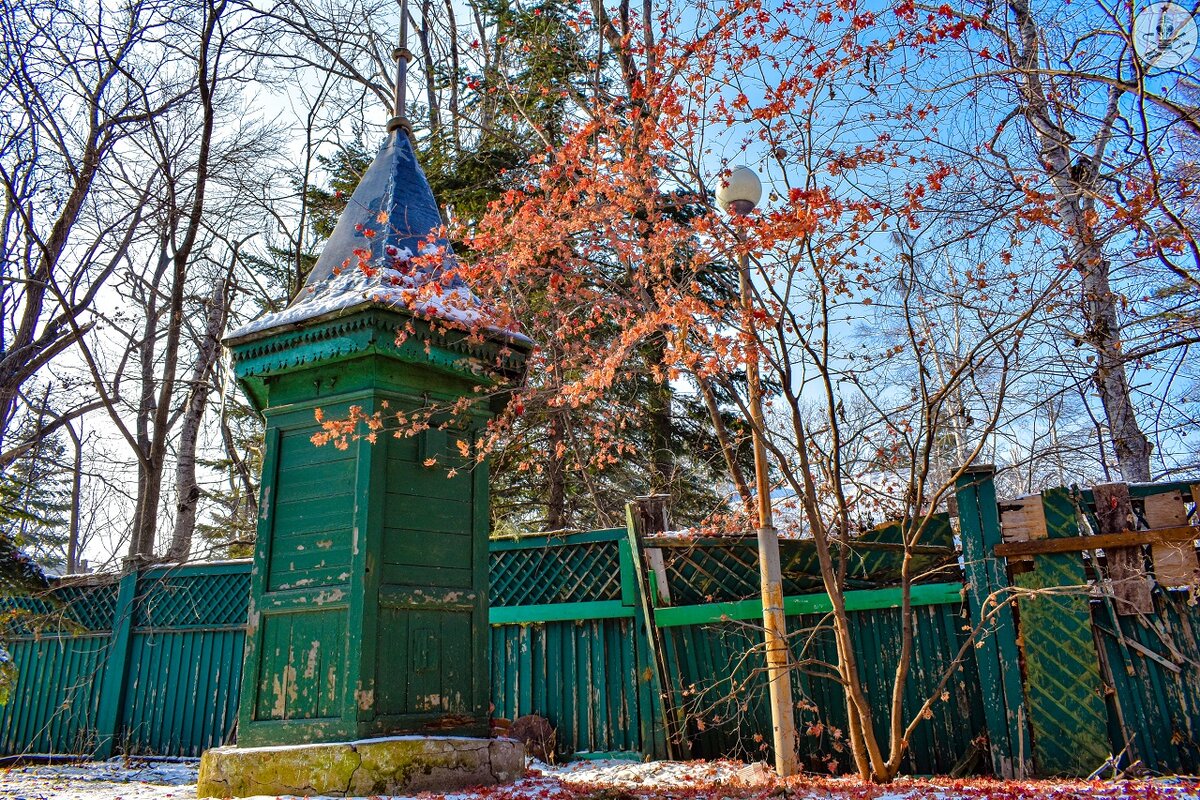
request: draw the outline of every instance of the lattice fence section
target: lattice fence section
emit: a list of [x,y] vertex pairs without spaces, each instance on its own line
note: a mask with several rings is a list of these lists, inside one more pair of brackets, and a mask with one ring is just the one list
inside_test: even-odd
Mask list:
[[89,630],[110,630],[113,625],[117,601],[118,589],[117,582],[96,586],[59,587],[55,591],[55,595],[62,605],[68,618]]
[[490,601],[493,606],[520,606],[621,599],[619,542],[614,540],[572,544],[532,545],[526,548],[490,552]]
[[[683,605],[733,601],[757,597],[760,592],[756,537],[749,536],[738,539],[680,541],[677,537],[650,538],[646,544],[661,547],[673,605]],[[846,550],[847,588],[853,590],[895,585],[899,582],[902,558],[901,529],[898,524],[888,524],[874,529],[855,539]],[[921,576],[921,582],[953,581],[960,578],[952,532],[947,515],[937,515],[919,537],[920,552],[913,557],[913,573]],[[824,590],[815,545],[811,540],[783,540],[780,545],[784,595],[807,594]]]
[[117,585],[111,584],[79,586],[59,586],[46,596],[21,596],[0,598],[0,629],[8,636],[29,636],[75,634],[111,630],[116,605]]
[[[1089,774],[1106,760],[1111,751],[1108,735],[1108,716],[1104,698],[1105,692],[1093,639],[1089,596],[1083,592],[1033,594],[1019,599],[1020,619],[1020,644],[1024,658],[1024,692],[1033,734],[1034,763],[1040,776]],[[1016,586],[1032,591],[1087,585],[1085,566],[1079,553],[1037,555],[1033,570],[1015,576]],[[1048,538],[1079,536],[1074,505],[1066,489],[1047,489],[1042,496]]]
[[248,571],[230,573],[171,575],[141,578],[137,586],[138,598],[134,622],[136,628],[180,628],[242,626],[246,625],[250,584],[250,576]]

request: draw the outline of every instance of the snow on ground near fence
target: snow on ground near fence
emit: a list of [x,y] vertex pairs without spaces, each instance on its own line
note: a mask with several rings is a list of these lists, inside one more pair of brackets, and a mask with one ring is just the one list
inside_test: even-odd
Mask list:
[[[643,763],[625,760],[576,761],[558,767],[535,763],[528,777],[511,785],[446,795],[447,800],[639,800],[647,798],[734,800],[761,800],[784,796],[798,800],[1013,800],[1097,798],[1116,800],[1200,800],[1200,783],[1192,779],[1167,779],[1111,782],[1005,782],[986,780],[902,780],[884,788],[849,780],[805,775],[778,786],[763,767],[728,761],[660,762]],[[143,761],[127,763],[116,758],[108,762],[64,765],[0,768],[0,797],[4,800],[154,800],[195,798],[197,761]],[[442,795],[424,794],[412,796],[417,800],[433,800]]]

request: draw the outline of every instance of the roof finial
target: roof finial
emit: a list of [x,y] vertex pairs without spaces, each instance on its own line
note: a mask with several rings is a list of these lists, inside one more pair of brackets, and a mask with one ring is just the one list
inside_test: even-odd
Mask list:
[[412,54],[407,47],[408,19],[408,0],[400,0],[400,25],[399,46],[393,50],[393,57],[397,63],[394,91],[394,116],[388,121],[387,128],[389,132],[402,128],[411,139],[413,135],[412,125],[405,116],[406,106],[406,80],[408,63],[412,58]]

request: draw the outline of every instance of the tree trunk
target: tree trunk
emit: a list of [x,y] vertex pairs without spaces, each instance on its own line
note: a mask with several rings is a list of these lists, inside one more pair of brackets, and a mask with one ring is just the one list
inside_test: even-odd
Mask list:
[[565,439],[564,422],[564,413],[557,409],[551,409],[552,416],[550,421],[546,479],[547,483],[547,515],[545,525],[547,531],[559,530],[566,526],[565,460],[561,452]]
[[[167,556],[169,561],[182,562],[188,559],[195,529],[200,488],[196,479],[197,448],[201,424],[212,387],[211,375],[220,353],[220,338],[225,326],[229,307],[228,277],[226,276],[216,286],[209,301],[204,334],[196,355],[177,451],[176,484],[176,512],[175,525]],[[236,251],[232,263],[236,263]]]
[[1148,482],[1152,480],[1150,467],[1151,445],[1138,423],[1125,367],[1120,329],[1116,311],[1116,298],[1110,287],[1109,264],[1099,252],[1099,246],[1089,248],[1087,257],[1078,261],[1076,266],[1083,276],[1082,289],[1087,342],[1095,349],[1097,361],[1093,379],[1108,421],[1110,437],[1122,479],[1127,482]]
[[1056,120],[1040,71],[1040,29],[1026,0],[1009,0],[1017,26],[1020,43],[1009,43],[1013,65],[1021,70],[1026,116],[1039,144],[1041,161],[1054,189],[1061,224],[1072,249],[1069,256],[1071,267],[1080,275],[1085,339],[1095,352],[1094,382],[1109,424],[1109,435],[1123,481],[1150,481],[1150,443],[1138,424],[1125,367],[1116,297],[1110,286],[1110,265],[1097,238],[1093,195],[1111,130],[1118,113],[1118,92],[1110,95],[1109,106],[1092,154],[1074,163],[1071,144],[1075,140]]
[[83,442],[82,435],[76,432],[73,425],[68,423],[66,427],[72,442],[74,450],[71,503],[66,561],[66,574],[73,574],[78,571],[79,563],[81,489],[82,471],[82,448]]

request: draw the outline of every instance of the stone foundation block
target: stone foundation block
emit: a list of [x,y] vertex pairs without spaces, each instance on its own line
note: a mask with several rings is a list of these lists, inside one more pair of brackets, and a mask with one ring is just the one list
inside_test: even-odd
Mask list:
[[513,781],[525,774],[524,744],[510,739],[405,736],[345,742],[251,748],[224,747],[207,750],[201,759],[197,796],[217,798],[290,795],[366,796],[431,791],[449,791]]

